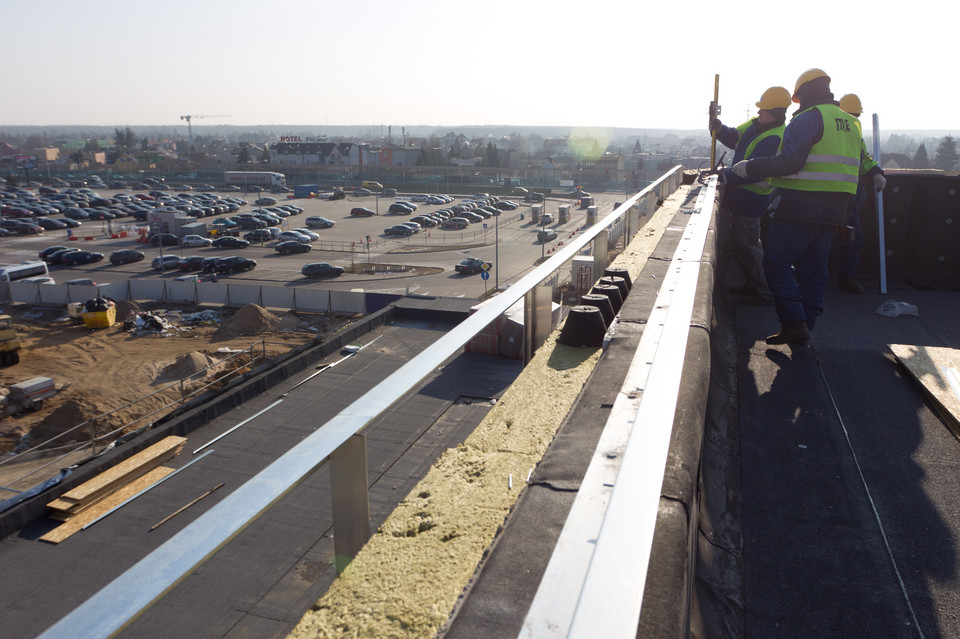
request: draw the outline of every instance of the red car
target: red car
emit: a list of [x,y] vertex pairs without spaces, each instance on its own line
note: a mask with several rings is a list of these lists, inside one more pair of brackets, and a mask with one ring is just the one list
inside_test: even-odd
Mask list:
[[356,207],[351,210],[350,215],[352,216],[367,217],[376,215],[376,212],[370,209],[362,207]]

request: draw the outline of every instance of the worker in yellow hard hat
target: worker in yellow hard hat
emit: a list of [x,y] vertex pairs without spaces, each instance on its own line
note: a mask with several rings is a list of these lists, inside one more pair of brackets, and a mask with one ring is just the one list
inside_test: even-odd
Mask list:
[[[747,303],[772,304],[773,298],[767,286],[762,265],[763,251],[761,243],[761,219],[768,206],[772,187],[760,178],[744,178],[727,169],[724,173],[725,182],[718,212],[718,242],[721,252],[730,252],[742,271],[746,283],[731,290]],[[735,128],[726,126],[714,117],[709,122],[710,132],[716,132],[718,142],[734,150],[733,163],[750,158],[776,154],[783,133],[787,107],[791,105],[791,95],[785,87],[775,86],[767,89],[756,103],[758,115]]]
[[[838,254],[838,286],[850,292],[858,294],[863,292],[863,286],[855,277],[863,245],[863,235],[859,215],[859,210],[866,196],[868,185],[872,185],[876,191],[882,190],[886,182],[883,170],[867,151],[864,143],[861,149],[860,177],[854,203],[850,210],[845,228],[842,229]],[[858,95],[851,93],[841,97],[838,102],[840,108],[847,113],[859,118],[863,111],[863,106]]]
[[775,302],[780,331],[765,338],[768,344],[807,344],[818,318],[823,312],[823,302],[828,276],[827,264],[831,242],[837,228],[844,226],[855,197],[859,176],[862,139],[859,123],[855,118],[840,109],[830,89],[831,77],[820,68],[812,68],[799,75],[791,100],[799,105],[799,109],[785,128],[777,155],[742,160],[731,168],[740,177],[765,178],[775,187],[771,202],[773,216],[765,238],[764,251],[764,273]]

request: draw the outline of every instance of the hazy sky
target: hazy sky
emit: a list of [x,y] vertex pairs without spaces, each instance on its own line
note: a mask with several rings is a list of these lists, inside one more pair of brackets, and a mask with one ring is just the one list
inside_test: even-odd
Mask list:
[[704,129],[716,74],[720,74],[720,102],[725,123],[736,125],[756,113],[754,105],[765,88],[781,84],[792,92],[797,76],[812,66],[831,74],[834,94],[859,93],[867,115],[878,112],[881,129],[960,129],[960,84],[953,77],[958,30],[948,5],[921,0],[892,5],[812,1],[801,3],[693,2],[488,0],[477,2],[426,0],[171,0],[147,3],[128,0],[1,1],[0,55],[4,68],[0,108],[0,125],[92,124],[97,125],[179,125],[181,114],[229,116],[194,120],[194,124],[469,125],[495,124]]

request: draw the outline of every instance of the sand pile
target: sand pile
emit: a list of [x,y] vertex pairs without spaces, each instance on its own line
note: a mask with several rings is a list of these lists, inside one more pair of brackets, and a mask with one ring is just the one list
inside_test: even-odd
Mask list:
[[219,361],[198,351],[194,351],[180,357],[173,363],[163,368],[158,376],[157,381],[171,381],[188,378],[195,379],[200,379],[209,374],[209,367],[217,363]]
[[218,337],[255,336],[275,329],[280,323],[280,317],[255,304],[249,304],[238,311],[222,323],[216,333]]
[[[30,431],[30,440],[35,443],[45,441],[59,434],[69,430],[98,416],[104,412],[93,398],[80,395],[68,400],[58,407]],[[89,427],[84,427],[51,443],[54,447],[77,441],[86,441],[90,439],[91,431]],[[112,415],[97,420],[95,427],[98,434],[111,430],[121,425],[119,417]]]

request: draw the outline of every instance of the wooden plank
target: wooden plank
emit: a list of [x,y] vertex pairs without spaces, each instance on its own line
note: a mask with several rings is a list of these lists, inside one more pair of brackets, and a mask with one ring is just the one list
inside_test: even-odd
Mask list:
[[960,350],[942,347],[896,344],[887,345],[902,364],[921,385],[946,425],[956,437],[960,440],[960,399],[954,391],[944,373],[945,367],[960,371]]
[[83,513],[73,517],[65,523],[43,535],[40,539],[51,543],[58,544],[82,529],[86,524],[93,521],[134,495],[160,480],[175,470],[169,467],[161,466],[150,471],[146,474],[119,489],[101,501],[94,507],[87,510]]
[[119,486],[133,480],[175,456],[179,453],[186,441],[183,437],[170,436],[134,455],[61,496],[60,499],[77,503],[91,502],[110,492]]

